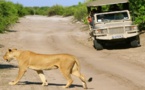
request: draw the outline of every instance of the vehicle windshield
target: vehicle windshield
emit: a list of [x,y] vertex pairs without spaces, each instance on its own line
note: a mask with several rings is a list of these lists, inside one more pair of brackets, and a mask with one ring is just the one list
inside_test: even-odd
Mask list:
[[116,13],[112,12],[114,13],[110,13],[100,14],[96,15],[96,18],[97,22],[109,22],[119,20],[128,20],[129,18],[129,16],[127,12],[114,12]]

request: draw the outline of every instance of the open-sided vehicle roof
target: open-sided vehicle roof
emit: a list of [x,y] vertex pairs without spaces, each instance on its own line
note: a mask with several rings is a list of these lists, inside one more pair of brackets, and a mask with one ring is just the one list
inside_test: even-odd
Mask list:
[[94,0],[96,1],[89,2],[87,5],[87,7],[96,6],[100,6],[113,4],[126,3],[129,1],[127,0]]

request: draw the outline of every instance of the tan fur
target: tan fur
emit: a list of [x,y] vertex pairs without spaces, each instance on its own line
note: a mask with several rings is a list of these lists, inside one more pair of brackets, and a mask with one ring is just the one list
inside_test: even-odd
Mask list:
[[14,49],[9,49],[3,57],[6,61],[10,61],[14,59],[18,60],[19,68],[19,70],[17,78],[13,81],[8,84],[13,85],[17,84],[24,74],[26,72],[27,68],[30,68],[36,71],[40,77],[41,81],[42,81],[42,85],[48,85],[48,83],[46,79],[42,70],[45,70],[58,69],[56,68],[60,69],[61,72],[67,80],[67,84],[66,84],[65,88],[67,88],[71,85],[73,81],[71,77],[71,73],[72,74],[78,77],[79,77],[83,84],[83,87],[86,88],[87,88],[86,82],[84,77],[80,72],[80,66],[78,60],[74,56],[67,54],[39,54],[29,51],[25,51]]

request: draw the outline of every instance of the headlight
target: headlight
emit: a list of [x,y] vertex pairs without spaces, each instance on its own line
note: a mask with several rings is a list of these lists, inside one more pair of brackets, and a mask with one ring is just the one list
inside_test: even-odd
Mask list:
[[107,34],[107,29],[97,29],[95,33],[98,34]]
[[138,29],[137,26],[129,26],[125,27],[126,32],[127,31],[136,30]]
[[138,30],[138,27],[136,26],[131,26],[132,28],[132,30]]
[[127,31],[131,31],[132,30],[130,26],[126,26],[128,27],[125,27],[126,32]]

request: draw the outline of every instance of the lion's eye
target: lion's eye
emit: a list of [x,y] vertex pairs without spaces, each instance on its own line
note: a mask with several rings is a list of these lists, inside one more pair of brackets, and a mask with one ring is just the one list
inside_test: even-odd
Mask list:
[[9,52],[12,52],[11,48],[10,50],[9,48]]

